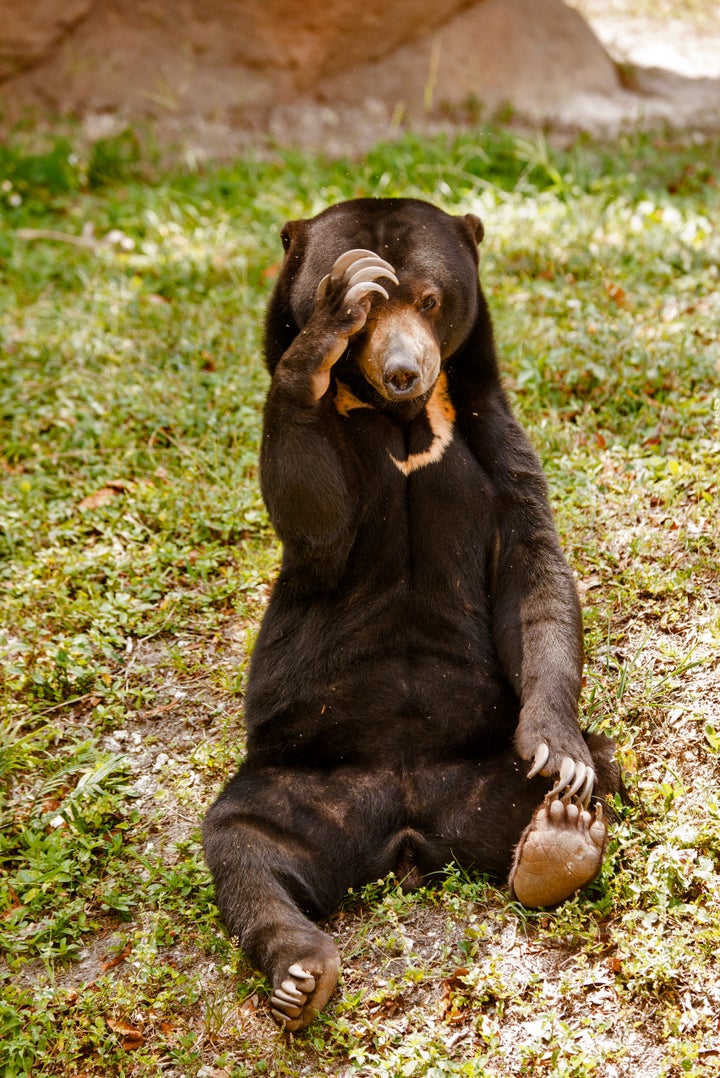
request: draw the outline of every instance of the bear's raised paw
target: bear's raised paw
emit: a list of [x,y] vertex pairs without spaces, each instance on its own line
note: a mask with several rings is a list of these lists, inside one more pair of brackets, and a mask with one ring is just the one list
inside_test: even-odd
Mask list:
[[598,804],[595,816],[574,801],[548,798],[537,810],[523,834],[516,850],[509,881],[512,894],[526,907],[533,908],[552,906],[564,900],[594,879],[600,869],[607,838],[607,829]]

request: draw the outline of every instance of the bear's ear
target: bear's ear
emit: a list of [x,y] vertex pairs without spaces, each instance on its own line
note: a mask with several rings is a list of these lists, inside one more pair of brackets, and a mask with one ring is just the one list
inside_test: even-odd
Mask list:
[[484,237],[484,227],[482,221],[475,214],[467,214],[459,219],[464,225],[475,244],[479,245],[482,241]]
[[286,253],[289,251],[294,241],[300,236],[304,234],[308,222],[304,219],[288,221],[283,227],[280,234],[283,247]]

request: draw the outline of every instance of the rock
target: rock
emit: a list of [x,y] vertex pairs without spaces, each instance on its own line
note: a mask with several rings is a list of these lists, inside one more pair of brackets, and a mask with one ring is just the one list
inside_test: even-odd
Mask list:
[[[214,5],[228,31],[234,30],[234,47],[238,59],[254,67],[262,66],[292,69],[297,86],[312,87],[321,79],[387,56],[399,47],[443,23],[458,10],[467,6],[467,0],[433,0],[432,5],[419,0],[362,0],[303,0],[302,5],[295,0],[246,0],[241,5],[229,0],[215,0]],[[195,0],[195,28],[201,19],[207,23],[208,2]]]
[[[129,4],[83,0],[39,0],[34,6],[22,0],[6,0],[0,15],[0,38],[6,43],[0,55],[4,62],[0,79],[43,60],[42,70],[25,74],[5,97],[8,103],[38,100],[60,112],[124,110],[131,115],[153,115],[189,109],[209,116],[221,109],[241,115],[248,107],[290,99],[300,91],[312,93],[325,77],[385,56],[419,33],[439,24],[461,6],[464,0],[437,0],[427,9],[420,0],[397,0],[390,6],[383,0],[305,0],[300,6],[293,0],[139,0]],[[73,34],[62,35],[87,15]]]
[[88,14],[93,5],[93,0],[62,0],[62,4],[54,0],[4,0],[0,6],[0,80],[38,62],[49,55],[67,32]]
[[621,89],[615,66],[586,22],[561,0],[485,0],[453,16],[443,26],[410,45],[404,45],[390,57],[330,80],[322,89],[330,100],[358,101],[364,98],[380,99],[398,111],[416,117],[440,106],[463,106],[473,101],[491,111],[508,104],[530,119],[539,120],[562,111],[576,95],[613,95]]
[[472,98],[493,107],[508,101],[523,111],[541,115],[546,105],[578,92],[608,92],[617,85],[613,65],[583,19],[560,0],[481,0],[469,6],[465,0],[436,0],[429,6],[418,0],[363,0],[303,0],[173,0],[65,0],[61,5],[52,0],[5,0],[0,17],[0,33],[5,44],[0,55],[6,80],[2,98],[7,113],[17,112],[25,104],[38,104],[59,113],[120,113],[128,118],[193,115],[242,125],[262,118],[262,110],[299,100],[357,102],[370,97],[392,110],[399,105],[410,114],[425,113],[443,103],[461,104]]

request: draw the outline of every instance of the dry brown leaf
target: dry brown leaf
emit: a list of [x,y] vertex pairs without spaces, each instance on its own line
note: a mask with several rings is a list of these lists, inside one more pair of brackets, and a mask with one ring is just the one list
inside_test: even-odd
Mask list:
[[386,1018],[392,1018],[404,1013],[405,1009],[405,1000],[401,997],[391,997],[380,1001],[371,1001],[368,1006],[368,1010],[371,1015],[376,1016],[380,1015]]
[[466,992],[470,989],[465,979],[470,971],[465,967],[459,967],[448,977],[444,979],[442,995],[440,1003],[440,1012],[442,1020],[449,1024],[456,1024],[465,1021],[467,1007],[463,1005],[457,1006],[455,998],[455,992]]
[[2,457],[0,457],[0,469],[8,475],[19,475],[24,473],[25,469],[22,464],[15,465],[11,465]]
[[116,955],[106,959],[100,962],[100,967],[102,972],[106,972],[111,969],[123,963],[130,954],[132,949],[129,945]]
[[108,485],[96,491],[82,500],[78,505],[78,509],[83,511],[97,509],[110,502],[122,492],[114,487]]
[[468,967],[459,967],[447,978],[444,981],[444,985],[448,990],[466,987],[465,980],[469,972]]
[[141,1030],[121,1020],[106,1018],[106,1022],[109,1028],[118,1035],[121,1047],[125,1050],[134,1050],[144,1043],[145,1039],[144,1035]]
[[259,1006],[260,999],[258,994],[254,993],[241,1002],[238,1006],[238,1011],[241,1013],[252,1013],[256,1012]]
[[618,307],[624,307],[628,306],[628,298],[626,292],[618,285],[611,281],[605,281],[605,288],[609,296]]
[[145,718],[157,718],[171,711],[179,706],[183,702],[181,699],[177,699],[165,704],[157,707],[145,713]]
[[17,910],[23,908],[23,905],[13,888],[9,886],[8,891],[10,902],[7,909],[0,914],[0,919],[7,919]]

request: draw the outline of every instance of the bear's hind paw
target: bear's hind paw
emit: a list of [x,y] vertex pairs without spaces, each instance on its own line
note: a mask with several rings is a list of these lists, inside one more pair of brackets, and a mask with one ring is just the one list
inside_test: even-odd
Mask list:
[[339,958],[328,955],[320,961],[313,957],[305,958],[290,965],[284,978],[273,987],[273,993],[270,1001],[273,1017],[290,1033],[304,1028],[312,1022],[328,1001],[336,985],[339,971]]
[[555,905],[569,897],[594,879],[600,869],[607,839],[607,829],[599,805],[594,816],[576,802],[554,798],[549,796],[536,812],[521,838],[516,851],[509,881],[512,894],[526,907],[535,908]]

